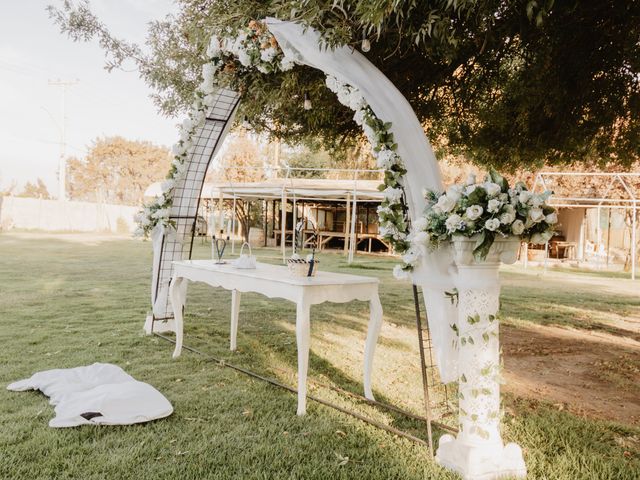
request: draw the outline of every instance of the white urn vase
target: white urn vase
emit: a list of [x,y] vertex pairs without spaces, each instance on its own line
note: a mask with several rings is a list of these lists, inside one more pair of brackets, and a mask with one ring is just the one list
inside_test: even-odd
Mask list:
[[477,238],[456,237],[451,241],[458,273],[455,283],[458,293],[458,313],[457,324],[451,328],[455,331],[458,350],[459,430],[457,437],[446,434],[440,438],[436,459],[439,464],[457,472],[466,480],[486,480],[507,477],[526,477],[526,469],[521,449],[516,443],[503,444],[500,430],[500,393],[501,373],[499,339],[499,321],[498,317],[500,288],[499,267],[501,263],[510,264],[516,262],[520,241],[519,237],[509,237],[495,240],[484,260],[475,259],[473,252],[478,242]]

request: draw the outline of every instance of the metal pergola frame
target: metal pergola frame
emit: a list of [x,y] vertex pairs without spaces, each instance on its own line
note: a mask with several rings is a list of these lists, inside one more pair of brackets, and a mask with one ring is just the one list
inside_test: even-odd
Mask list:
[[[284,207],[288,200],[292,198],[294,216],[293,221],[295,226],[297,210],[296,205],[300,200],[312,201],[345,202],[344,196],[330,195],[324,196],[300,196],[295,191],[301,188],[295,186],[295,180],[305,180],[291,176],[296,172],[311,172],[344,173],[352,178],[346,179],[326,179],[330,180],[353,180],[353,187],[346,192],[347,223],[349,227],[349,231],[345,238],[345,251],[350,265],[353,261],[356,251],[356,235],[355,231],[359,190],[358,183],[364,175],[376,174],[381,177],[385,171],[380,169],[364,169],[293,167],[287,165],[281,166],[245,166],[221,164],[217,167],[226,170],[260,170],[271,173],[278,172],[282,173],[277,178],[284,179],[280,191],[280,195],[266,191],[251,193],[238,191],[238,186],[244,183],[230,180],[224,182],[231,191],[231,198],[225,196],[221,190],[219,200],[219,211],[222,212],[224,200],[233,200],[233,207],[232,224],[231,228],[232,232],[236,232],[236,204],[238,199],[279,199]],[[282,261],[286,264],[287,248],[285,239],[286,229],[284,218],[286,211],[283,207],[282,212],[283,217],[280,222],[281,226],[281,239]],[[360,191],[361,201],[382,201],[382,195],[363,195]],[[232,237],[232,253],[235,253],[235,237]],[[291,239],[291,247],[295,252],[295,240]],[[313,187],[304,187],[306,191]]]
[[[595,197],[591,196],[563,196],[553,193],[548,202],[554,207],[567,208],[575,207],[590,208],[597,208],[598,217],[597,228],[600,232],[600,213],[602,208],[613,209],[623,209],[632,211],[631,241],[630,249],[631,259],[631,279],[636,280],[637,236],[637,215],[640,204],[640,188],[630,183],[628,179],[636,179],[640,185],[640,173],[623,172],[539,172],[536,176],[532,189],[535,193],[538,189],[554,191],[554,179],[565,177],[572,177],[588,179],[601,178],[606,181],[606,189],[603,195]],[[610,196],[615,190],[624,194],[623,198]]]

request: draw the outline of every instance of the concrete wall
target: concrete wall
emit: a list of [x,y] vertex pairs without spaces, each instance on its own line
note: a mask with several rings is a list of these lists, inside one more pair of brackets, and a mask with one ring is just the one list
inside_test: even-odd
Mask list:
[[141,209],[139,207],[70,201],[64,202],[56,200],[44,200],[32,198],[6,197],[0,197],[0,230],[21,229],[34,229],[48,231],[111,232],[125,234],[132,233],[136,227],[133,216]]

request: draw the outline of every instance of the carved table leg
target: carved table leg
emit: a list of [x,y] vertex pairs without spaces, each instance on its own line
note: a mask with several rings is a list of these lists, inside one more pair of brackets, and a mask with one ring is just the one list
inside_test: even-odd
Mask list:
[[237,333],[239,312],[241,295],[241,292],[232,289],[231,319],[230,334],[230,350],[234,352],[237,348]]
[[302,415],[306,414],[307,377],[310,345],[310,306],[303,300],[297,304],[296,333],[298,360],[298,400],[297,415]]
[[375,400],[372,391],[371,379],[375,349],[382,324],[383,310],[377,292],[372,297],[370,301],[370,316],[367,337],[365,347],[364,372],[364,389],[365,397],[370,400]]
[[183,342],[183,308],[185,303],[188,280],[181,277],[174,277],[170,285],[169,294],[175,321],[176,345],[173,354],[173,358],[176,358],[180,356]]

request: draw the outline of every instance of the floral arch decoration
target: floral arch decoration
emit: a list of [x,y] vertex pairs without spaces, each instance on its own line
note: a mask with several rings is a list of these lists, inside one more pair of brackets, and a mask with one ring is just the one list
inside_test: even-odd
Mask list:
[[[154,245],[154,272],[152,284],[153,315],[146,327],[148,331],[153,331],[153,321],[172,319],[172,314],[168,296],[168,286],[172,275],[171,262],[191,255],[200,194],[208,166],[220,147],[232,124],[240,99],[240,94],[218,84],[218,76],[230,68],[255,69],[266,75],[291,69],[299,62],[284,53],[265,22],[253,21],[233,36],[212,36],[207,51],[208,62],[203,65],[203,81],[196,92],[190,112],[181,125],[179,141],[172,148],[173,159],[170,170],[161,187],[162,193],[138,215],[138,234],[152,237]],[[421,249],[412,246],[407,203],[403,180],[407,171],[399,154],[390,124],[377,116],[360,91],[343,80],[326,73],[326,86],[336,94],[340,103],[354,110],[354,121],[361,126],[379,166],[385,170],[383,191],[384,199],[378,211],[382,236],[393,245],[396,252],[403,255],[403,264],[396,266],[394,273],[400,278],[417,266]]]
[[[503,178],[493,171],[485,183],[451,187],[444,194],[437,162],[422,127],[407,101],[386,77],[361,54],[346,47],[338,47],[333,54],[327,52],[318,33],[291,22],[268,18],[265,22],[254,21],[235,32],[211,37],[207,50],[207,61],[203,66],[203,80],[195,94],[192,108],[180,128],[180,139],[171,149],[174,157],[160,196],[138,215],[139,233],[154,238],[154,271],[152,285],[153,314],[147,320],[147,331],[153,331],[154,320],[171,320],[172,313],[168,297],[168,288],[172,273],[172,261],[190,257],[201,191],[208,166],[220,147],[232,124],[241,96],[222,81],[227,71],[256,70],[266,75],[289,70],[297,64],[315,67],[326,73],[326,87],[337,95],[338,101],[354,111],[353,120],[363,129],[379,168],[384,169],[383,192],[385,197],[378,209],[380,233],[402,257],[402,263],[393,268],[396,278],[411,277],[414,282],[430,292],[426,308],[441,324],[450,325],[456,313],[443,293],[454,288],[451,254],[445,242],[458,233],[468,237],[481,233],[484,240],[473,253],[485,257],[495,237],[514,235],[543,242],[551,235],[550,222],[541,221],[524,223],[531,210],[539,210],[549,194],[532,196],[521,183],[511,190]],[[434,346],[443,381],[456,379],[456,362],[453,333],[434,324]],[[361,84],[360,89],[349,82],[349,78]],[[479,208],[473,203],[482,203],[485,209]]]
[[210,38],[202,83],[196,92],[192,109],[180,128],[180,139],[173,148],[173,162],[160,196],[139,214],[140,233],[153,237],[154,253],[152,292],[153,313],[147,318],[146,331],[153,332],[155,321],[173,319],[167,292],[172,274],[172,261],[191,256],[200,196],[207,169],[232,125],[241,97],[221,80],[228,69],[255,69],[265,75],[289,70],[297,64],[314,67],[326,73],[326,86],[336,94],[339,102],[354,111],[353,119],[363,129],[379,167],[384,170],[383,200],[378,210],[381,234],[403,258],[393,271],[397,277],[410,276],[413,283],[422,287],[436,362],[443,384],[459,380],[459,437],[443,436],[436,456],[438,462],[463,474],[467,478],[498,478],[507,474],[522,476],[527,473],[519,446],[512,444],[503,445],[499,425],[499,352],[497,312],[499,301],[498,265],[503,261],[513,261],[521,239],[542,243],[549,240],[558,217],[546,203],[549,192],[535,196],[521,183],[510,189],[505,179],[492,170],[483,183],[476,183],[474,179],[443,191],[439,168],[422,127],[408,102],[386,77],[362,55],[343,46],[327,52],[318,33],[291,22],[268,19],[264,22],[254,21],[238,31]]

